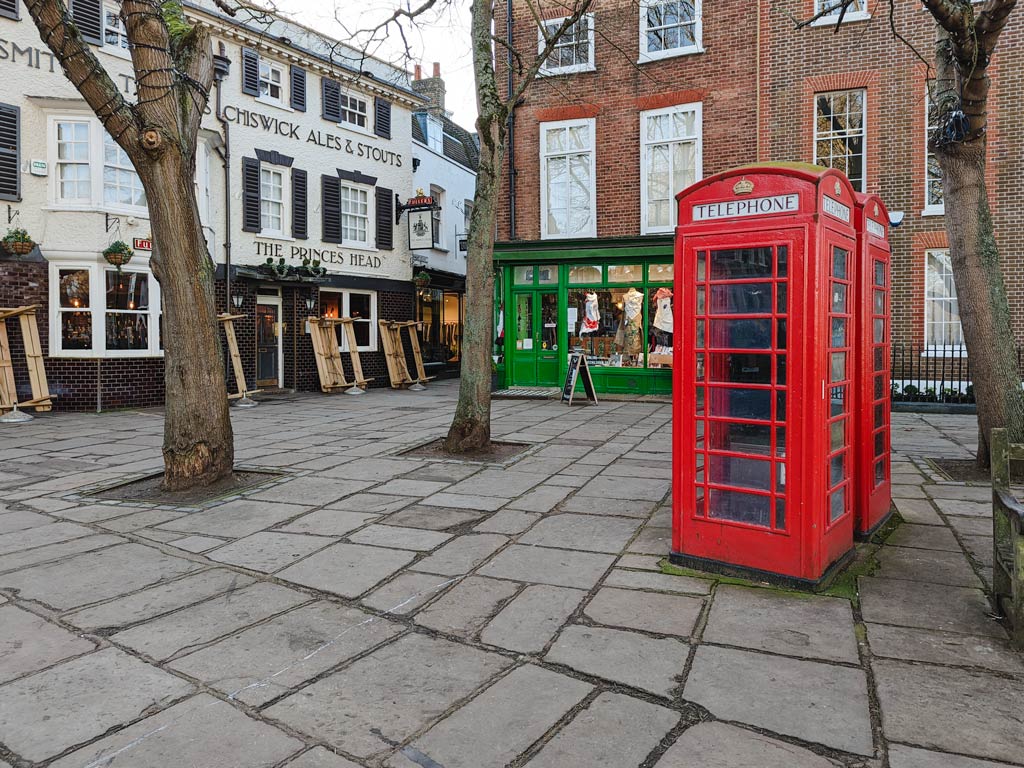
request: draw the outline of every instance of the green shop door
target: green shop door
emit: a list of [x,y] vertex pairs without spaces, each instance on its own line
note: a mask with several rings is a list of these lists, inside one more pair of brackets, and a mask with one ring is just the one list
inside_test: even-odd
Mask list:
[[512,362],[512,384],[516,386],[559,386],[558,325],[560,316],[557,291],[551,290],[515,293],[515,308]]

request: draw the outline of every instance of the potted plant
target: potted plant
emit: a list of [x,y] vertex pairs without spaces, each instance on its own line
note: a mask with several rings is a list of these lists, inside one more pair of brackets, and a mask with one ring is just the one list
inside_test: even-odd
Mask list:
[[3,249],[11,254],[20,255],[24,255],[30,252],[34,248],[35,244],[24,228],[10,228],[2,239]]
[[285,258],[281,257],[278,261],[276,265],[274,265],[274,270],[278,276],[284,277],[288,275],[289,269],[288,265],[286,263]]
[[129,262],[133,255],[133,250],[124,241],[118,240],[112,243],[103,251],[103,255],[107,262],[116,267],[117,271],[121,272],[121,267]]
[[413,276],[413,281],[417,289],[424,289],[430,284],[431,278],[429,274],[424,269]]

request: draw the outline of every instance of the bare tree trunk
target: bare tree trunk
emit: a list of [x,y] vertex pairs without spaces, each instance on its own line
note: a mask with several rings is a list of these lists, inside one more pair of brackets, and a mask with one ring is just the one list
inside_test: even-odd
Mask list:
[[[1009,307],[988,201],[985,178],[986,154],[985,127],[989,84],[987,75],[988,59],[1001,25],[986,36],[975,37],[968,19],[962,32],[952,34],[940,25],[937,36],[937,96],[941,114],[963,105],[971,128],[964,141],[931,140],[942,170],[946,229],[963,334],[969,356],[978,412],[978,466],[985,469],[989,464],[989,434],[993,427],[1007,427],[1011,441],[1024,441],[1024,400]],[[1004,9],[1008,15],[1013,3]],[[955,61],[959,63],[960,78]]]
[[161,287],[165,359],[165,425],[163,451],[165,466],[164,487],[171,490],[213,483],[231,475],[233,466],[233,442],[213,289],[214,265],[207,251],[194,197],[194,161],[171,149],[152,164],[137,164],[147,194],[155,249],[151,265]]

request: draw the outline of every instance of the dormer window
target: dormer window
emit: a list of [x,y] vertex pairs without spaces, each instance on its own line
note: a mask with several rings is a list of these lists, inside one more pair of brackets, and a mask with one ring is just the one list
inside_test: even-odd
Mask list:
[[443,153],[443,138],[444,130],[442,121],[436,117],[427,116],[427,142],[429,147],[436,152]]

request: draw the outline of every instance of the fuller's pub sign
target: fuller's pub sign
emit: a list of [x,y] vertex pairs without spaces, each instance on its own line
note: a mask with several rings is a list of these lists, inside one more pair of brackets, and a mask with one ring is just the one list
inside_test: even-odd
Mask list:
[[399,213],[408,211],[408,223],[409,245],[411,250],[432,248],[437,239],[434,231],[435,221],[433,214],[439,207],[432,197],[424,194],[422,190],[417,190],[416,196],[409,199],[404,205],[400,205]]

